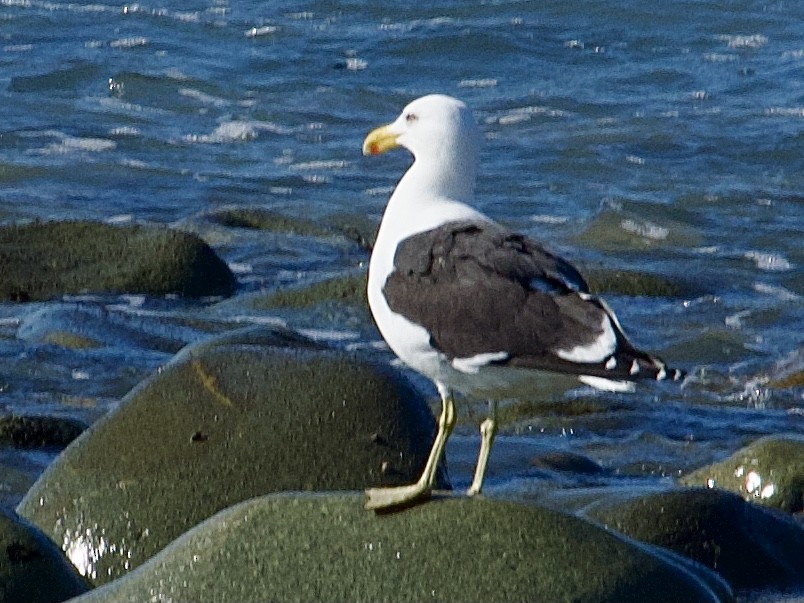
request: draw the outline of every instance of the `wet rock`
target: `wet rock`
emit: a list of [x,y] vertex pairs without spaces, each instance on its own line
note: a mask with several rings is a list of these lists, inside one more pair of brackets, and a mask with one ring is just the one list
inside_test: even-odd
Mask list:
[[676,362],[682,362],[688,365],[697,363],[710,364],[713,358],[724,364],[744,361],[748,358],[760,356],[759,352],[751,348],[749,336],[739,331],[719,330],[706,330],[687,339],[683,342],[669,347],[662,351],[663,357],[671,358]]
[[372,251],[376,238],[376,234],[378,229],[378,225],[375,221],[370,220],[363,214],[341,214],[334,216],[331,220],[332,228],[347,238],[354,241],[360,248],[368,252]]
[[227,506],[258,495],[283,490],[363,489],[368,486],[405,484],[416,480],[423,468],[435,431],[434,419],[421,395],[396,371],[349,354],[325,348],[288,331],[250,329],[187,348],[159,374],[137,386],[118,407],[67,448],[34,485],[17,508],[20,515],[39,525],[93,583],[102,584],[135,568],[182,533]]
[[612,294],[634,296],[663,297],[678,297],[689,293],[691,289],[690,285],[675,282],[656,274],[624,270],[612,270],[603,268],[591,267],[583,269],[583,274],[589,285],[590,290],[598,294]]
[[331,217],[330,223],[326,225],[299,217],[290,216],[277,211],[259,207],[228,207],[210,214],[209,219],[216,223],[227,227],[256,229],[280,233],[319,237],[338,235],[355,242],[361,248],[368,251],[372,248],[376,234],[377,224],[367,219],[365,215],[343,214]]
[[255,207],[231,207],[219,210],[208,216],[211,220],[224,226],[236,228],[247,228],[311,236],[324,236],[331,233],[317,223],[310,220],[285,215],[279,212],[267,209]]
[[59,417],[39,416],[5,416],[0,418],[0,445],[5,444],[20,448],[62,448],[66,446],[81,434],[86,427],[82,422],[72,419]]
[[580,234],[575,237],[577,242],[586,248],[619,253],[630,250],[655,250],[673,247],[683,247],[690,248],[701,244],[702,236],[685,223],[680,222],[666,215],[644,217],[644,207],[631,206],[630,209],[607,208],[595,217]]
[[552,471],[556,471],[577,473],[587,475],[597,475],[605,473],[604,468],[596,462],[585,456],[567,451],[551,450],[535,456],[530,459],[530,464],[537,468]]
[[290,308],[294,309],[305,308],[324,302],[334,301],[367,307],[366,288],[366,273],[359,273],[343,277],[339,277],[318,282],[308,286],[281,290],[264,297],[257,298],[253,302],[253,306],[260,309],[277,308]]
[[697,470],[683,477],[680,481],[687,485],[708,486],[727,490],[737,493],[745,499],[791,513],[801,513],[804,509],[804,437],[791,435],[765,437],[738,451],[725,460]]
[[22,320],[16,335],[20,340],[56,345],[73,349],[87,349],[122,346],[174,353],[178,351],[186,344],[202,338],[202,334],[195,329],[170,324],[152,317],[145,318],[112,311],[103,306],[83,303],[65,303],[61,304],[48,304],[26,315]]
[[192,297],[199,296],[230,295],[235,289],[235,278],[225,263],[196,235],[154,226],[116,226],[92,222],[66,222],[38,223],[0,228],[0,259],[4,269],[0,273],[0,299],[19,301],[43,300],[64,294],[137,292],[158,295],[174,293]]
[[730,601],[729,590],[702,568],[695,573],[579,519],[542,508],[505,502],[461,497],[439,499],[396,513],[380,516],[364,511],[361,495],[284,495],[258,498],[227,509],[178,539],[135,573],[77,599],[76,603],[112,603],[148,600],[156,591],[173,600],[214,602],[235,601],[485,601],[549,601],[553,603],[584,601],[634,603]]
[[700,489],[673,490],[636,497],[604,499],[588,507],[583,515],[632,538],[669,549],[703,564],[719,573],[736,589],[786,588],[804,586],[804,529],[788,518],[744,501],[736,495],[723,491]]
[[792,351],[787,357],[775,364],[769,372],[769,386],[776,389],[793,389],[804,388],[804,347]]
[[34,527],[21,521],[11,513],[0,508],[0,603],[56,603],[89,591],[89,586],[78,574],[59,549],[47,537]]

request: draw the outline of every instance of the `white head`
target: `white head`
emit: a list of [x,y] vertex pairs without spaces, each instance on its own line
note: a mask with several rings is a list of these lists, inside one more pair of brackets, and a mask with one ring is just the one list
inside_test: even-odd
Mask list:
[[473,192],[478,163],[481,136],[470,110],[463,102],[445,95],[428,95],[415,100],[405,107],[399,117],[392,123],[374,130],[366,138],[363,145],[363,155],[375,155],[403,146],[413,154],[415,162],[409,171],[429,193],[459,200],[467,200]]

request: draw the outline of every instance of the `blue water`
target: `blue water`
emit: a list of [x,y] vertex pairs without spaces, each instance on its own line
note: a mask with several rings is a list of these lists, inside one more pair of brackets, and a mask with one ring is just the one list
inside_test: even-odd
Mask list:
[[[791,1],[583,2],[577,0],[469,3],[455,0],[405,6],[374,2],[212,2],[106,3],[0,0],[0,222],[83,218],[118,223],[151,222],[195,231],[205,238],[239,275],[241,293],[227,302],[92,296],[78,301],[91,308],[106,307],[113,317],[93,331],[107,346],[86,352],[39,343],[32,325],[39,312],[59,311],[70,299],[41,304],[0,304],[0,406],[8,411],[68,415],[92,421],[114,407],[127,390],[170,358],[172,351],[118,335],[117,327],[162,332],[187,317],[215,326],[195,333],[169,331],[179,344],[218,330],[260,322],[285,324],[348,347],[371,348],[379,338],[368,320],[351,309],[276,313],[253,310],[250,295],[352,272],[365,266],[368,255],[343,237],[304,237],[216,226],[208,214],[226,207],[260,207],[326,224],[341,216],[365,216],[376,225],[392,186],[410,160],[402,153],[373,159],[360,156],[361,140],[372,127],[390,121],[409,100],[432,91],[459,96],[472,106],[486,136],[476,205],[495,218],[537,238],[582,266],[606,266],[651,272],[691,286],[682,298],[607,296],[634,340],[690,371],[684,390],[664,389],[611,400],[610,411],[563,419],[537,415],[508,426],[503,438],[533,437],[546,444],[588,454],[616,472],[656,481],[722,457],[763,434],[804,433],[804,390],[773,385],[774,381],[804,369],[804,245],[804,3]],[[34,477],[48,459],[26,457],[20,461]],[[492,490],[507,483],[492,467]]]

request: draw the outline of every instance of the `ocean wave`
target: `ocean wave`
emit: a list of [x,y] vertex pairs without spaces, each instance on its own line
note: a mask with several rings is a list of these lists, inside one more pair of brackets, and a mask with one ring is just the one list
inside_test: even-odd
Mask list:
[[287,134],[291,131],[289,129],[270,122],[260,121],[253,121],[235,120],[222,123],[210,134],[200,135],[188,135],[183,138],[186,142],[210,144],[217,144],[247,141],[257,138],[261,132],[267,132],[277,134]]

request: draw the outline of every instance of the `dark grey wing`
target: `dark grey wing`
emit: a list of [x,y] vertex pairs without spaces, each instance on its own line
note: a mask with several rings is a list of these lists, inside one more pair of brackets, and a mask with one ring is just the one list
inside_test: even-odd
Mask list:
[[[669,372],[661,361],[634,348],[620,329],[616,319],[603,302],[590,295],[585,281],[574,267],[530,240],[492,223],[452,222],[401,241],[394,258],[394,270],[385,282],[383,292],[391,309],[429,330],[432,345],[451,359],[504,352],[506,358],[498,358],[495,363],[581,375],[600,376],[611,379],[662,378]],[[598,358],[594,355],[597,349],[604,349]]]

